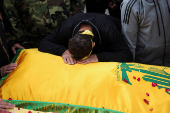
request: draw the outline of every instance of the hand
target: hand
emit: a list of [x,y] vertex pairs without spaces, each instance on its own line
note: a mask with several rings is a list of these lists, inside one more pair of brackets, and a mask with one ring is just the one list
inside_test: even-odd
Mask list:
[[2,77],[3,77],[7,74],[13,71],[17,66],[17,64],[16,63],[12,63],[10,64],[9,64],[0,68],[1,76]]
[[98,62],[98,59],[96,54],[92,54],[94,55],[90,55],[87,59],[78,61],[76,62],[80,64],[82,63],[85,64]]
[[72,58],[72,57],[69,51],[67,49],[62,55],[62,57],[65,63],[67,64],[67,63],[71,65],[72,65],[76,64],[76,60]]
[[14,105],[6,102],[2,99],[0,99],[0,112],[2,112],[2,111],[6,113],[7,112],[9,112],[5,109],[12,109],[16,106]]
[[23,47],[19,44],[18,43],[14,45],[11,49],[12,50],[15,55],[16,53],[16,52],[15,48],[24,49],[24,47]]
[[115,9],[117,6],[118,5],[112,2],[111,3],[110,1],[109,6],[111,9]]

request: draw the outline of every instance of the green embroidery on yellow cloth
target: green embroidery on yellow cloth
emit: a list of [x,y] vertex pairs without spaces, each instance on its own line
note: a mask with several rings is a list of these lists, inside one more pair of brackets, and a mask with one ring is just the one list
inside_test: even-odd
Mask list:
[[[157,85],[159,89],[163,88],[166,89],[170,89],[170,74],[165,71],[165,69],[170,69],[169,67],[164,67],[162,70],[157,68],[151,67],[150,68],[146,70],[143,66],[140,66],[140,64],[130,64],[122,63],[121,66],[122,76],[122,80],[123,82],[125,78],[128,82],[128,84],[132,85],[130,81],[129,82],[129,77],[127,73],[128,72],[136,71],[142,73],[147,74],[143,77],[142,78],[146,81],[155,83],[159,84]],[[170,92],[166,92],[169,94],[170,96]]]
[[75,105],[67,104],[63,103],[47,102],[34,101],[30,101],[14,100],[5,100],[6,102],[11,103],[16,105],[16,107],[32,110],[39,111],[48,112],[65,113],[94,113],[92,112],[97,113],[124,113],[122,112],[113,110],[102,108],[97,108],[85,106]]

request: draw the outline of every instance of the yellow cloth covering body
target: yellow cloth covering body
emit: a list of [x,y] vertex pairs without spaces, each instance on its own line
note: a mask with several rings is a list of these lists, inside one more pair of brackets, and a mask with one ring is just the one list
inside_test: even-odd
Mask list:
[[[62,57],[40,52],[36,49],[29,49],[25,50],[22,50],[16,61],[18,65],[16,69],[7,76],[0,88],[0,98],[7,100],[11,98],[14,100],[41,101],[46,102],[53,102],[70,104],[75,105],[88,106],[98,108],[104,108],[123,112],[128,113],[169,113],[170,105],[170,93],[165,91],[166,89],[170,88],[170,68],[166,67],[159,66],[155,66],[133,63],[104,62],[87,64],[88,65],[81,64],[69,65],[64,63]],[[153,87],[151,82],[154,81],[157,83],[157,86]],[[150,104],[146,104],[144,101],[145,98]],[[127,79],[128,83],[125,82]],[[149,96],[146,95],[148,92]]]

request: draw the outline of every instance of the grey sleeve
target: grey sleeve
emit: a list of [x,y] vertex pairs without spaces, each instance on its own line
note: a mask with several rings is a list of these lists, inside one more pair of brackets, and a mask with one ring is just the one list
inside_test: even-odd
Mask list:
[[138,18],[137,14],[139,14],[133,9],[135,9],[134,7],[135,3],[128,0],[124,0],[122,3],[121,12],[121,20],[122,30],[122,34],[127,38],[125,38],[128,45],[133,55],[133,61],[135,58],[135,52],[137,41],[138,25]]

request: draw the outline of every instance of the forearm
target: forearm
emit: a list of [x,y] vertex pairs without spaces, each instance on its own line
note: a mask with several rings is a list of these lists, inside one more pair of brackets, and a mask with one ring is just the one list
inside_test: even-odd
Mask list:
[[98,53],[96,54],[98,58],[99,62],[132,62],[133,60],[133,56],[130,50],[124,50],[120,52],[108,52]]
[[40,43],[38,49],[39,51],[44,52],[50,53],[55,55],[62,56],[62,54],[68,49],[62,45],[58,45],[50,41],[43,39]]

